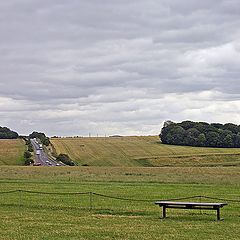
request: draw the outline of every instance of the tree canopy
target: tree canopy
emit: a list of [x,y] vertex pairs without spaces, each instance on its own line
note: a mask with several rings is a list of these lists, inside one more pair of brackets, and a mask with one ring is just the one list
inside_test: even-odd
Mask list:
[[56,159],[58,161],[60,161],[65,164],[70,166],[74,166],[75,164],[74,163],[67,154],[62,154],[62,153],[58,155]]
[[215,147],[224,147],[229,148],[233,147],[237,148],[240,147],[240,126],[230,123],[225,124],[200,122],[184,121],[180,123],[175,123],[171,121],[166,121],[164,125],[159,136],[162,142],[162,143],[176,145],[198,146]]
[[6,127],[0,127],[0,139],[15,139],[19,137],[18,133],[13,131]]
[[47,138],[45,134],[41,132],[36,132],[36,131],[32,133],[29,135],[30,140],[31,138],[35,138],[40,139],[41,143],[47,146],[50,144],[50,141],[48,137]]

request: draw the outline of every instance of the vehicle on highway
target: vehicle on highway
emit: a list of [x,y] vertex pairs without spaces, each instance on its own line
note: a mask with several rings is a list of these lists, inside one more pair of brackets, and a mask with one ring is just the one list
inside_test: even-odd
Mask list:
[[40,150],[36,150],[36,155],[40,155],[41,151],[40,153]]
[[41,163],[37,162],[39,163],[34,163],[33,166],[41,166]]

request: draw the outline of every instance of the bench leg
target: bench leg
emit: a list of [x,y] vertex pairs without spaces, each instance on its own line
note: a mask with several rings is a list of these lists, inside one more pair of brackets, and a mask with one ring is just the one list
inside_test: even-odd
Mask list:
[[217,221],[220,221],[220,208],[217,208]]
[[166,218],[166,208],[167,207],[163,206],[163,218]]

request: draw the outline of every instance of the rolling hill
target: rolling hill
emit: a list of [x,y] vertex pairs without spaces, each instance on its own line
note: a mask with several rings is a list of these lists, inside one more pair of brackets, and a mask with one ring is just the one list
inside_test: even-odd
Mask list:
[[25,148],[25,143],[23,140],[19,139],[1,139],[0,142],[0,165],[23,165],[24,160],[23,157],[24,151],[26,147]]
[[160,144],[158,136],[134,136],[132,137],[128,137],[86,138],[52,138],[51,141],[57,154],[62,153],[68,154],[72,159],[80,165],[97,166],[116,166],[137,167],[141,166],[152,167],[157,166],[161,167],[166,166],[196,166],[200,167],[203,166],[207,167],[218,166],[240,166],[240,149],[226,148],[213,148],[199,147],[179,146]]

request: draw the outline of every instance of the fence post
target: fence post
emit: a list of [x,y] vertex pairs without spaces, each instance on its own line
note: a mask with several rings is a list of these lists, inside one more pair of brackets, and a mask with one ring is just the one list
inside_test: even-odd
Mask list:
[[[200,203],[202,203],[202,196],[200,196]],[[200,214],[202,214],[202,209],[200,209]]]
[[19,196],[18,194],[18,209],[19,207],[18,212],[20,218],[22,215],[21,207],[22,203],[22,192],[19,188],[19,190],[17,190],[16,195],[18,191]]
[[93,192],[89,192],[89,211],[91,211],[93,207],[93,198],[92,200],[93,196]]
[[22,205],[22,190],[19,190],[19,209]]

